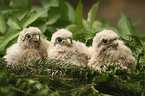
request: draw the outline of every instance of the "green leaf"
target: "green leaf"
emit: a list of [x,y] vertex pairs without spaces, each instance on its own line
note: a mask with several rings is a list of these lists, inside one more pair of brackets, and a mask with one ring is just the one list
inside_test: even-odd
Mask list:
[[145,39],[145,34],[140,34],[137,36],[141,39]]
[[6,30],[6,23],[4,17],[0,11],[0,33],[4,34]]
[[6,45],[5,49],[8,48],[14,44],[17,43],[18,36],[13,39],[8,43],[7,42],[7,47]]
[[79,41],[85,42],[85,38],[90,35],[92,34],[86,31],[81,27],[74,24],[68,26],[65,28],[73,33],[73,39],[78,40],[79,38]]
[[16,30],[19,29],[21,29],[21,23],[20,22],[16,17],[12,16],[8,19],[8,20],[7,24],[12,28]]
[[60,17],[60,14],[57,14],[53,16],[53,19],[52,17],[50,18],[49,19],[46,23],[47,25],[51,25],[55,23]]
[[124,37],[124,38],[128,38],[128,35],[135,35],[135,30],[133,25],[129,17],[124,15],[121,11],[121,17],[118,23],[118,28],[120,35]]
[[94,4],[90,10],[88,14],[87,20],[89,29],[92,30],[93,21],[95,20],[98,10],[99,5],[99,1],[98,3]]
[[6,55],[6,50],[2,50],[1,49],[0,54],[5,55]]
[[40,6],[38,6],[34,5],[31,10],[31,12],[39,12],[43,10],[45,9]]
[[47,37],[42,33],[41,32],[41,36],[43,39],[47,39]]
[[66,29],[72,32],[73,33],[77,33],[82,31],[83,29],[81,27],[74,24],[68,26],[64,29]]
[[48,21],[46,23],[47,25],[51,25],[55,23],[60,17],[61,16],[58,10],[58,8],[51,8],[51,10],[49,10],[48,15],[47,19],[48,17]]
[[17,18],[19,18],[17,19],[21,21],[24,17],[25,19],[25,17],[28,13],[28,11],[22,10],[17,10],[19,11],[14,11],[12,14],[12,16]]
[[79,32],[75,32],[73,35],[73,39],[78,40],[85,43],[86,41],[85,42],[86,38],[87,37],[91,35],[88,31],[83,30]]
[[43,1],[42,4],[43,8],[48,9],[46,8],[53,7],[58,7],[59,5],[59,1],[57,0],[50,0],[48,1]]
[[38,25],[40,26],[38,26],[42,33],[44,33],[46,31],[46,27],[47,27],[45,23],[41,24]]
[[109,26],[109,22],[105,19],[103,19],[101,20],[102,26],[103,27],[108,27]]
[[66,4],[68,8],[68,17],[69,21],[74,22],[75,22],[75,10],[74,9],[70,4],[66,2]]
[[4,3],[0,3],[0,10],[2,11],[6,11],[14,9],[13,8]]
[[10,2],[10,6],[14,8],[16,8],[26,10],[30,10],[32,6],[33,0],[11,0]]
[[68,20],[68,11],[69,13],[68,8],[66,2],[62,1],[64,0],[59,0],[59,10],[61,14],[61,18],[64,20]]
[[2,40],[4,37],[5,36],[0,36],[0,40]]
[[28,25],[32,23],[41,16],[46,13],[49,9],[45,9],[45,10],[35,13],[30,14],[30,16],[28,16],[25,20],[24,18],[23,24],[23,28],[27,27]]
[[133,26],[137,26],[142,20],[142,18],[139,18],[138,21],[133,24]]
[[81,0],[80,0],[75,12],[75,20],[78,25],[83,26],[82,20],[83,18],[83,8],[82,10],[83,4],[82,6]]
[[0,50],[4,50],[5,47],[10,41],[18,36],[20,32],[18,31],[14,31],[10,33],[4,37],[4,38],[0,43],[1,47],[0,45]]

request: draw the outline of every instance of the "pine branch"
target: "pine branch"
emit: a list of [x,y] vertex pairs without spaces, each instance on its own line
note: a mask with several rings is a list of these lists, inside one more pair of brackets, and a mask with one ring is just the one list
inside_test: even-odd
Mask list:
[[19,89],[11,85],[11,87],[10,85],[11,89],[25,94],[32,96],[34,96],[34,95],[25,91]]
[[[89,68],[80,66],[81,67],[75,66],[73,66],[70,64],[61,63],[61,62],[53,60],[47,60],[49,61],[44,61],[42,62],[38,61],[30,66],[30,65],[25,64],[12,66],[3,66],[7,73],[4,78],[9,80],[8,81],[6,85],[5,83],[4,86],[12,85],[14,87],[19,89],[23,91],[30,90],[33,92],[40,92],[40,94],[44,90],[40,89],[34,90],[32,86],[32,85],[28,87],[28,81],[31,80],[37,81],[35,86],[37,88],[38,85],[45,90],[49,90],[49,93],[55,94],[62,94],[81,96],[84,94],[88,95],[94,93],[92,94],[97,94],[100,96],[108,94],[113,95],[118,94],[123,94],[127,93],[129,95],[135,94],[132,96],[137,95],[145,94],[143,93],[144,83],[144,75],[145,75],[143,70],[137,71],[132,73],[126,70],[118,69],[117,71],[115,66],[120,67],[117,65],[112,65],[106,66],[107,70],[102,70],[101,72],[90,69]],[[14,90],[13,91],[17,93],[17,92],[25,94],[25,93]],[[49,87],[42,87],[41,84],[47,86]],[[4,63],[3,61],[0,63]],[[37,84],[37,82],[41,82]],[[16,85],[17,83],[17,87],[15,87]],[[11,78],[6,78],[9,77]],[[13,81],[15,82],[10,82]],[[21,81],[22,83],[19,82]],[[59,89],[58,93],[57,92]]]

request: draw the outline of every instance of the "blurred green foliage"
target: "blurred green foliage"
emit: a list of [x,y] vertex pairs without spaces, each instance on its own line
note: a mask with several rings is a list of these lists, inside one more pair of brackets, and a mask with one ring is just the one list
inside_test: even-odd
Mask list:
[[[121,12],[121,17],[119,21],[118,22],[118,27],[117,29],[110,26],[107,20],[103,19],[100,21],[96,20],[96,15],[98,14],[99,2],[93,5],[89,12],[88,13],[87,20],[83,20],[83,5],[80,0],[80,1],[76,9],[76,11],[67,1],[59,0],[45,0],[41,2],[41,6],[39,6],[33,5],[33,0],[24,0],[26,1],[20,0],[10,0],[9,4],[5,3],[5,1],[4,0],[0,2],[0,52],[1,56],[6,54],[6,49],[13,44],[17,42],[17,38],[21,30],[29,26],[34,26],[40,28],[43,37],[48,39],[49,40],[51,39],[51,35],[58,29],[56,28],[65,28],[69,30],[73,33],[73,39],[86,43],[87,46],[91,46],[92,40],[96,33],[104,29],[109,29],[115,31],[119,36],[129,40],[130,36],[134,36],[137,38],[135,29],[134,27],[139,21],[134,24],[131,22],[130,18]],[[139,38],[144,38],[144,35],[140,35]],[[140,45],[143,46],[145,45]]]
[[39,27],[42,32],[42,36],[45,38],[47,37],[50,41],[51,35],[52,33],[56,31],[57,28],[63,28],[70,24],[74,23],[75,21],[74,14],[74,10],[72,6],[69,3],[62,0],[56,0],[42,1],[40,6],[33,5],[33,0],[10,0],[9,4],[5,3],[4,0],[0,2],[0,54],[5,55],[5,51],[7,47],[11,46],[12,44],[17,42],[17,38],[21,30],[26,27],[31,26]]

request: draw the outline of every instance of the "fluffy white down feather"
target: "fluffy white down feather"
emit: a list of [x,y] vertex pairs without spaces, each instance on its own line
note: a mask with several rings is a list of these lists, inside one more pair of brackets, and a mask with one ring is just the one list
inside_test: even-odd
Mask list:
[[8,65],[13,64],[19,64],[31,61],[36,61],[40,59],[46,59],[47,57],[47,48],[49,47],[50,43],[50,42],[45,39],[44,39],[40,37],[40,41],[38,42],[36,42],[36,44],[33,42],[30,43],[29,41],[31,40],[23,40],[26,38],[26,34],[30,33],[31,34],[39,34],[40,36],[41,32],[38,28],[34,27],[28,27],[30,28],[25,28],[21,31],[16,44],[14,44],[8,48],[7,47],[6,55],[4,57],[8,63]]
[[68,46],[64,44],[55,44],[56,39],[57,37],[66,38],[72,38],[72,33],[69,31],[65,29],[60,29],[52,35],[50,47],[48,49],[48,58],[55,59],[62,61],[66,63],[70,62],[71,63],[78,66],[86,66],[88,62],[87,58],[88,60],[88,58],[86,54],[87,48],[85,44],[78,41],[76,41],[72,40],[72,42],[71,46]]
[[[88,51],[92,54],[88,64],[89,66],[95,69],[98,69],[99,70],[102,65],[108,62],[112,62],[113,64],[113,62],[120,63],[123,68],[127,68],[133,70],[137,69],[136,68],[136,64],[135,66],[136,61],[134,57],[133,58],[131,50],[128,47],[124,45],[123,41],[119,40],[117,40],[118,38],[118,35],[114,32],[110,30],[104,30],[96,34],[95,38],[94,36],[92,47],[90,47]],[[109,40],[114,40],[113,42],[115,41],[116,43],[117,45],[114,46],[110,44],[111,45],[107,44],[109,45],[105,44],[107,45],[104,44],[103,46],[102,41],[104,39]],[[116,39],[116,40],[115,40],[113,39]]]

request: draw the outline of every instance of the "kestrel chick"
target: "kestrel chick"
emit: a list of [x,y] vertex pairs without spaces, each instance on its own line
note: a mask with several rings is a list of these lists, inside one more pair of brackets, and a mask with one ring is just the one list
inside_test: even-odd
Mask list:
[[85,44],[81,43],[82,42],[72,40],[72,33],[69,31],[65,29],[59,29],[58,31],[53,34],[51,40],[51,44],[49,48],[48,49],[48,58],[60,60],[58,61],[62,61],[66,63],[70,62],[71,63],[78,66],[86,66],[88,61],[87,62],[87,57],[86,52],[87,48]]
[[16,44],[15,44],[8,48],[6,53],[8,54],[5,56],[4,57],[8,63],[8,65],[11,64],[19,64],[24,63],[30,61],[36,61],[40,59],[40,60],[42,59],[46,59],[47,57],[47,49],[49,46],[49,41],[48,41],[45,39],[44,39],[40,36],[41,32],[38,28],[34,27],[28,27],[30,28],[25,28],[21,31]]
[[101,66],[106,63],[109,62],[113,63],[117,63],[121,64],[122,67],[127,68],[133,70],[137,69],[136,68],[135,62],[136,62],[135,58],[132,56],[132,52],[131,51],[128,47],[124,45],[123,41],[119,40],[118,39],[118,35],[114,32],[111,30],[104,30],[101,32],[97,33],[93,40],[93,43],[91,48],[88,49],[92,50],[90,52],[92,53],[91,58],[89,61],[88,65],[96,69],[100,69],[100,65]]

